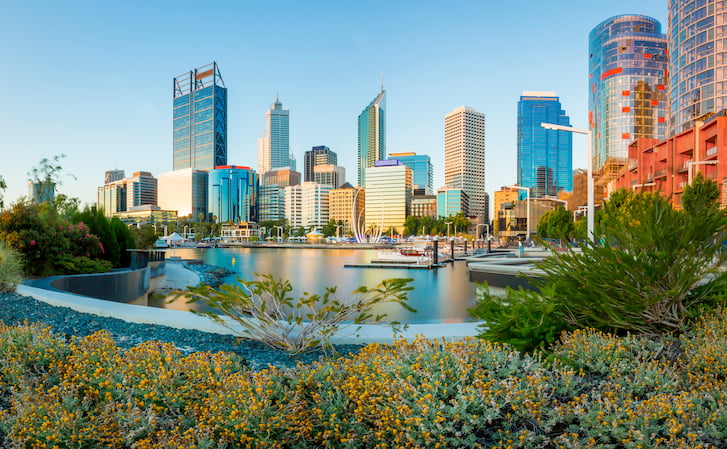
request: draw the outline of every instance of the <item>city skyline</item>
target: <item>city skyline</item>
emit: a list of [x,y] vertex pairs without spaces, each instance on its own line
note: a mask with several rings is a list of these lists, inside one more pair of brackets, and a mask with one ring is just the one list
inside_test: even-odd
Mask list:
[[[387,153],[411,151],[432,156],[435,189],[443,185],[443,115],[464,104],[487,114],[487,191],[492,192],[516,180],[516,100],[522,90],[556,90],[575,127],[586,127],[587,117],[588,32],[601,21],[620,14],[646,14],[666,24],[667,1],[647,1],[635,6],[625,1],[600,6],[565,0],[559,10],[535,1],[515,18],[508,6],[464,2],[446,10],[430,2],[349,6],[326,2],[302,6],[289,1],[274,9],[260,5],[228,5],[225,17],[188,15],[158,5],[146,6],[142,15],[134,5],[58,4],[47,2],[5,5],[2,18],[3,54],[24,68],[20,77],[6,70],[0,77],[9,88],[0,120],[3,154],[16,155],[3,163],[0,173],[7,181],[6,204],[27,193],[27,172],[43,158],[65,153],[64,172],[78,178],[64,177],[60,192],[92,204],[106,170],[148,171],[157,176],[171,170],[171,105],[168,81],[182,69],[216,61],[222,68],[228,93],[228,164],[257,166],[256,145],[260,130],[260,114],[278,91],[292,112],[290,149],[298,160],[311,146],[326,145],[337,150],[340,164],[353,173],[356,169],[356,118],[379,85],[383,71],[387,93]],[[217,31],[184,46],[177,46],[173,25],[193,18]],[[584,138],[574,138],[574,167],[585,167]],[[313,19],[330,23],[325,32],[308,31]],[[376,37],[367,32],[373,17],[382,18]],[[276,23],[284,32],[272,39],[265,24]],[[13,36],[25,36],[20,45]],[[527,39],[528,32],[539,39]]]

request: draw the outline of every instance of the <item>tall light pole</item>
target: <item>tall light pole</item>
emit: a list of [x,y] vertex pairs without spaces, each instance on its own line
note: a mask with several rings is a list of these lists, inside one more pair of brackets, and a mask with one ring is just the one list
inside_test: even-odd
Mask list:
[[528,242],[530,238],[530,228],[531,224],[530,219],[530,188],[521,186],[504,186],[512,189],[526,190],[526,242]]
[[688,166],[688,184],[691,184],[693,179],[693,166],[696,165],[716,165],[720,162],[717,160],[709,160],[705,161],[689,161],[687,162]]
[[453,223],[450,221],[444,223],[447,224],[447,237],[450,237],[450,225]]
[[589,130],[580,129],[561,125],[546,123],[541,123],[541,127],[546,129],[570,132],[572,133],[585,134],[587,138],[587,158],[588,162],[587,179],[587,195],[588,201],[587,206],[587,231],[588,239],[593,243],[594,235],[594,206],[595,202],[594,197],[593,164],[592,132]]

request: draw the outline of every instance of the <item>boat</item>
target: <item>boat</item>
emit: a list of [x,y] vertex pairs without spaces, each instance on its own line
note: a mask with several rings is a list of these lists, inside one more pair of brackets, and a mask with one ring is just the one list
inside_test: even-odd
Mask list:
[[162,238],[158,238],[155,243],[154,246],[156,248],[169,248],[169,244],[163,239]]
[[403,263],[427,264],[432,262],[432,259],[423,249],[407,247],[391,250],[378,250],[376,262]]

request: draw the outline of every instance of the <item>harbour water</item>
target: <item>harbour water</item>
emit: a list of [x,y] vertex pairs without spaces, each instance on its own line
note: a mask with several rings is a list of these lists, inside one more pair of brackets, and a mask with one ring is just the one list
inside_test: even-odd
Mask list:
[[[471,321],[467,309],[473,306],[475,296],[473,284],[469,282],[466,264],[462,261],[448,264],[441,268],[429,270],[398,268],[344,268],[345,263],[364,263],[376,258],[376,250],[352,249],[318,249],[302,248],[219,248],[203,249],[181,248],[167,251],[167,257],[176,256],[186,259],[200,260],[205,264],[221,266],[237,273],[224,281],[236,283],[236,275],[246,281],[255,279],[255,274],[271,274],[275,277],[289,280],[294,288],[293,295],[299,295],[303,293],[323,293],[325,286],[336,286],[339,297],[344,298],[360,286],[373,287],[386,278],[412,278],[408,304],[418,311],[414,313],[405,310],[398,305],[381,305],[374,314],[387,313],[386,320],[414,324]],[[190,307],[180,301],[162,307],[180,309]]]

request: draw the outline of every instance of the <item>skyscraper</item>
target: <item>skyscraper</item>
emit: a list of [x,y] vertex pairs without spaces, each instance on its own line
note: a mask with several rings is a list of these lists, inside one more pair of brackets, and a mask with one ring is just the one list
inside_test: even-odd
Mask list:
[[258,190],[258,177],[256,172],[249,167],[237,166],[220,166],[209,172],[208,183],[208,204],[209,214],[219,223],[225,223],[230,222],[237,223],[253,221],[258,222],[257,196]]
[[384,160],[385,150],[385,123],[386,93],[382,86],[381,90],[374,100],[364,109],[358,117],[358,184],[363,187],[366,177],[366,169],[374,166],[374,162],[380,160]]
[[724,1],[684,0],[670,0],[668,4],[669,36],[669,86],[670,108],[669,115],[670,135],[683,132],[693,126],[693,120],[711,112],[717,112],[727,107],[727,59],[727,45],[724,28],[727,24],[727,5]]
[[445,184],[454,188],[462,189],[469,196],[469,210],[470,216],[482,218],[485,212],[485,114],[478,112],[473,108],[462,106],[445,116],[444,122],[445,128],[444,150],[445,162]]
[[637,138],[663,139],[667,137],[666,113],[667,109],[666,85],[667,81],[667,38],[661,31],[661,25],[657,20],[643,15],[621,15],[605,20],[594,28],[589,34],[589,126],[592,131],[593,157],[594,170],[600,171],[600,178],[605,182],[609,181],[620,169],[628,158],[628,145]]
[[204,170],[210,170],[219,165],[227,165],[227,91],[215,61],[180,76],[173,78],[173,170],[190,168]]
[[367,170],[366,180],[364,217],[367,229],[378,229],[383,232],[388,232],[393,229],[395,233],[403,234],[405,218],[410,215],[410,203],[412,191],[412,173],[411,169],[398,160],[383,160],[375,162],[374,166]]
[[554,92],[524,92],[518,103],[517,155],[517,180],[519,186],[531,188],[530,197],[557,196],[558,191],[572,191],[572,133],[563,131],[549,130],[542,127],[541,123],[549,123],[570,126],[569,118],[561,106],[559,99]]
[[333,164],[337,166],[337,154],[329,149],[327,146],[315,146],[310,150],[305,152],[304,159],[304,181],[314,181],[314,168],[319,165]]
[[282,104],[277,97],[276,100],[266,113],[266,129],[263,135],[258,142],[258,169],[259,173],[266,173],[271,170],[284,167],[292,167],[293,166],[289,145],[289,109],[284,109]]
[[426,194],[432,194],[433,190],[433,168],[430,157],[427,155],[418,155],[414,152],[403,152],[401,153],[392,153],[389,155],[389,159],[395,159],[400,161],[410,168],[413,173],[413,189],[424,189]]

